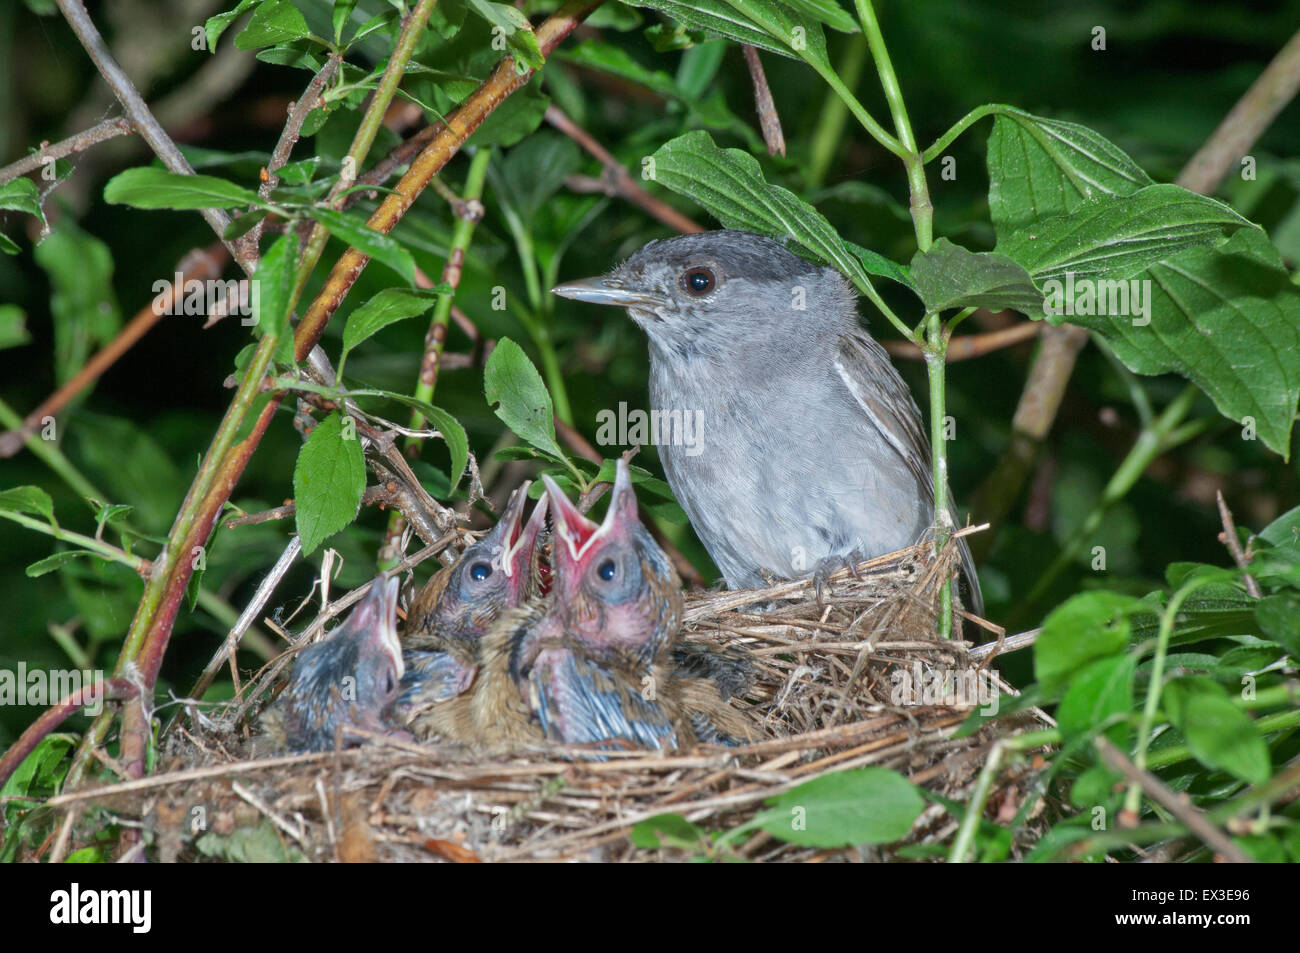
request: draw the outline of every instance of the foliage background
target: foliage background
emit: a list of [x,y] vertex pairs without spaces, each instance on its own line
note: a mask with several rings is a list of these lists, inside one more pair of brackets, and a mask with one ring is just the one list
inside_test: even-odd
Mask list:
[[[920,142],[929,143],[975,104],[998,101],[1086,124],[1121,145],[1158,181],[1170,181],[1300,22],[1300,2],[1167,2],[1123,4],[880,2],[878,8]],[[1031,606],[1023,599],[1133,442],[1136,418],[1124,382],[1096,348],[1083,353],[1037,473],[999,527],[981,571],[991,618],[1028,628],[1068,594],[1096,584],[1141,594],[1163,583],[1165,565],[1180,559],[1224,564],[1213,490],[1222,488],[1241,525],[1258,528],[1299,502],[1294,469],[1202,404],[1215,423],[1207,433],[1156,462],[1096,534],[1110,556],[1106,574],[1078,565]],[[709,128],[718,143],[760,153],[767,177],[815,203],[846,237],[899,261],[914,249],[902,170],[849,121],[822,182],[810,172],[820,117],[830,94],[805,65],[773,56],[763,57],[789,146],[785,160],[761,154],[748,74],[737,48],[705,45],[688,52],[657,53],[642,31],[660,18],[619,6],[600,11],[549,63],[538,86],[632,170],[662,143],[692,128]],[[119,170],[148,160],[143,144],[127,138],[78,158],[76,174],[46,204],[63,244],[34,255],[7,214],[0,225],[24,246],[21,256],[0,256],[0,299],[27,312],[31,343],[0,351],[0,397],[21,414],[36,406],[118,322],[143,307],[183,254],[212,241],[209,228],[195,213],[142,212],[102,203],[102,184]],[[205,331],[197,317],[161,321],[61,422],[64,452],[115,503],[129,503],[142,530],[164,536],[231,393],[222,386],[248,333],[232,320]],[[488,338],[510,336],[542,362],[514,304],[502,313],[489,306],[493,286],[505,286],[511,302],[528,301],[527,283],[503,212],[532,196],[528,231],[543,262],[564,249],[557,273],[565,278],[597,274],[667,230],[624,201],[574,193],[563,185],[566,175],[600,176],[600,164],[544,124],[520,143],[497,150],[480,223],[456,301]],[[100,667],[110,668],[141,589],[128,570],[87,561],[75,571],[28,579],[23,568],[53,551],[48,537],[0,526],[0,667],[66,667],[69,658],[49,629],[63,626]],[[0,11],[0,161],[12,161],[43,139],[57,140],[109,115],[105,90],[63,21],[7,3]],[[643,336],[622,314],[545,297],[539,301],[580,432],[594,440],[596,412],[623,402],[644,407],[647,360]],[[251,185],[308,73],[260,63],[202,111],[176,117],[167,128],[186,147],[243,156],[204,170]],[[1033,343],[950,366],[947,400],[960,429],[950,452],[956,500],[967,503],[1003,451]],[[89,6],[110,41],[153,78],[141,86],[149,102],[194,87],[209,54],[189,50],[189,30],[224,4],[130,2]],[[1300,106],[1292,103],[1256,147],[1258,179],[1230,178],[1220,194],[1267,229],[1293,269],[1300,263],[1300,159]],[[987,121],[955,144],[956,180],[930,176],[937,231],[975,249],[992,247],[982,153]],[[281,549],[290,522],[220,532],[213,546],[205,582],[238,608]],[[374,386],[409,392],[416,378],[425,325],[419,318],[385,329],[348,360],[351,377]],[[234,501],[253,512],[288,499],[299,438],[282,410],[241,482]],[[434,400],[460,418],[485,466],[503,430],[483,399],[481,370],[444,370]],[[185,691],[227,626],[201,609],[179,618],[160,686]],[[428,275],[440,274],[454,220],[445,201],[429,190],[397,231]],[[39,484],[52,492],[61,521],[93,532],[89,511],[31,454],[0,461],[0,486]],[[386,515],[364,511],[356,525],[330,542],[346,557],[338,585],[345,588],[370,578]],[[669,81],[669,96],[572,62],[578,43],[615,46]],[[347,149],[357,114],[343,113],[293,154],[338,157]],[[394,280],[384,268],[370,267],[327,332],[324,345],[335,359],[345,313]],[[12,741],[37,709],[0,708],[0,749]],[[686,526],[663,526],[709,579],[714,571]],[[874,115],[887,115],[869,67],[857,89]],[[307,592],[319,552],[293,573],[284,592]],[[1183,386],[1173,377],[1145,382],[1159,407]],[[924,373],[919,363],[898,362],[924,408]],[[461,154],[441,177],[459,191],[469,158]],[[652,191],[704,224],[711,224],[700,209],[652,186]],[[303,1],[308,22],[328,24],[328,4]],[[832,61],[841,63],[851,39],[830,32]],[[468,351],[467,338],[453,326],[448,352]],[[1104,53],[1088,46],[1096,25],[1108,31]],[[481,78],[494,55],[465,64]],[[398,140],[383,132],[372,160]],[[649,447],[638,461],[658,471]],[[445,468],[440,446],[425,454]]]

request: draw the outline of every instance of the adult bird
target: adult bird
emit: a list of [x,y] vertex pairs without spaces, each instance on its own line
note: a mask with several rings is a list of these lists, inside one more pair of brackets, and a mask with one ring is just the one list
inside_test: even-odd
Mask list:
[[394,717],[407,726],[423,740],[441,732],[437,707],[469,689],[479,666],[480,639],[504,612],[542,594],[540,551],[547,507],[546,497],[539,500],[526,524],[521,521],[530,485],[527,481],[512,493],[496,526],[464,551],[453,564],[436,572],[411,602],[402,639],[406,668]]
[[396,698],[405,667],[396,631],[396,610],[399,581],[395,576],[380,576],[373,581],[367,594],[343,623],[320,641],[303,649],[299,654],[287,686],[262,716],[262,728],[274,747],[294,752],[325,751],[334,748],[337,731],[345,741],[349,740],[348,728],[359,728],[370,732],[389,733],[386,711]]
[[599,525],[586,518],[551,479],[544,477],[555,526],[552,548],[552,594],[547,606],[530,606],[506,616],[484,641],[484,676],[469,703],[475,741],[490,748],[509,747],[542,737],[569,743],[608,747],[611,743],[650,748],[686,747],[700,740],[716,742],[743,740],[749,736],[747,722],[721,698],[712,681],[680,675],[674,653],[680,631],[682,604],[681,585],[669,559],[640,521],[627,464],[620,460],[607,514]]
[[[838,271],[800,259],[776,241],[742,231],[722,230],[651,242],[605,276],[560,284],[552,292],[576,300],[623,307],[649,338],[650,396],[652,410],[698,415],[703,429],[688,443],[660,432],[658,450],[670,485],[730,589],[762,586],[765,572],[782,579],[826,573],[847,563],[908,547],[924,537],[934,520],[931,454],[917,405],[884,351],[860,323],[855,292]],[[982,615],[982,598],[969,548],[959,539],[960,560],[968,591],[966,606]]]

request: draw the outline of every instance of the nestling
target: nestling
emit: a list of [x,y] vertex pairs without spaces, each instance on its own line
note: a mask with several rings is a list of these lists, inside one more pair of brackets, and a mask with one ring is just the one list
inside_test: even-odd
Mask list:
[[476,674],[481,638],[504,612],[540,595],[540,552],[547,505],[545,497],[538,501],[526,525],[520,525],[530,483],[525,483],[513,492],[495,527],[464,551],[455,563],[436,572],[411,603],[402,640],[406,668],[394,717],[423,739],[439,732],[439,721],[431,709],[468,690]]
[[[762,586],[763,570],[779,578],[796,578],[910,546],[926,534],[934,519],[930,450],[915,402],[885,352],[860,324],[854,290],[836,270],[804,261],[776,241],[742,231],[722,230],[651,242],[606,276],[560,284],[553,293],[578,300],[624,307],[649,338],[650,399],[653,410],[702,413],[703,429],[695,446],[660,441],[659,452],[669,484],[730,588]],[[962,570],[968,586],[967,608],[983,613],[979,584],[968,548],[959,540]]]
[[346,621],[321,641],[300,651],[289,683],[262,718],[263,729],[275,747],[297,752],[333,750],[337,728],[342,730],[346,742],[350,726],[373,732],[389,732],[384,711],[396,700],[404,666],[395,626],[399,580],[395,577],[381,576],[374,580],[367,595],[352,611]]
[[723,702],[713,684],[704,679],[683,679],[677,674],[674,653],[680,627],[682,599],[679,580],[668,558],[639,520],[628,467],[620,460],[607,514],[600,526],[583,516],[554,482],[545,477],[555,526],[552,599],[544,611],[535,605],[506,616],[484,641],[483,685],[476,688],[472,702],[473,724],[480,743],[493,747],[508,746],[543,736],[568,743],[607,746],[611,742],[650,748],[670,748],[694,744],[698,736],[710,741],[741,740],[749,735],[743,718]]

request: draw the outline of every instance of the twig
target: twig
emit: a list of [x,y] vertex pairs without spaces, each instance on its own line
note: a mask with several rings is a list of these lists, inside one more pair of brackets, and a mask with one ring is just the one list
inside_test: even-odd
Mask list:
[[[330,55],[322,68],[315,74],[303,93],[290,109],[289,116],[265,169],[266,174],[259,188],[259,196],[264,202],[269,200],[271,192],[279,185],[279,178],[276,174],[288,161],[294,147],[300,138],[302,126],[310,112],[320,103],[322,91],[335,74],[341,62],[341,55]],[[253,260],[258,259],[258,249],[264,223],[264,219],[238,240],[245,252]]]
[[995,641],[975,646],[968,651],[972,660],[979,661],[990,660],[1001,655],[1020,650],[1033,646],[1041,632],[1041,627]]
[[[293,502],[261,512],[235,517],[222,521],[228,530],[241,526],[254,525],[291,518],[296,514],[296,506]],[[361,506],[377,504],[383,506],[394,505],[396,487],[389,485],[376,485],[365,488],[361,500]]]
[[1208,194],[1214,191],[1227,173],[1241,160],[1252,145],[1300,90],[1300,32],[1297,32],[1274,58],[1227,115],[1205,143],[1188,162],[1175,182],[1194,192]]
[[57,416],[69,402],[101,376],[184,297],[184,285],[191,280],[205,281],[218,278],[229,257],[226,248],[220,244],[215,243],[204,249],[196,249],[185,256],[176,268],[183,276],[179,285],[172,284],[164,294],[165,299],[160,308],[157,298],[141,309],[113,340],[98,352],[70,379],[27,415],[22,427],[0,434],[0,458],[11,457],[20,451],[28,438],[42,427],[46,418]]
[[758,51],[754,46],[742,44],[741,48],[753,83],[755,104],[764,140],[770,155],[785,157],[786,153],[786,146],[780,119],[765,74]]
[[620,197],[632,203],[663,224],[681,233],[701,232],[705,229],[661,200],[653,196],[640,186],[617,159],[588,133],[580,127],[554,104],[546,109],[545,118],[548,123],[574,141],[603,165],[606,173],[601,191],[608,195]]
[[[947,364],[982,356],[1036,337],[1049,326],[1042,322],[1027,321],[1014,324],[1009,327],[990,332],[957,336],[951,339],[946,355]],[[908,360],[923,360],[925,356],[923,350],[913,342],[900,340],[883,341],[882,345],[891,356]]]
[[[80,0],[56,0],[59,8],[98,70],[122,105],[127,119],[169,170],[180,174],[193,174],[193,170],[173,141],[153,115],[127,75],[118,64]],[[222,209],[208,208],[199,211],[220,238],[231,220]],[[250,275],[255,267],[233,244],[222,238],[223,243],[243,269]]]
[[272,568],[263,580],[217,652],[209,662],[189,693],[190,698],[201,698],[226,660],[232,658],[239,641],[261,613],[275,590],[301,551],[300,538],[293,536]]
[[120,136],[132,134],[134,130],[127,119],[120,117],[104,121],[92,127],[54,144],[43,143],[39,150],[0,169],[0,184],[4,184],[20,176],[39,168],[51,160],[56,160],[84,150],[104,141]]
[[[1235,522],[1225,500],[1221,490],[1216,490],[1216,500],[1223,528],[1219,538],[1227,547],[1237,566],[1244,571],[1248,566],[1250,560],[1242,549]],[[1258,583],[1247,571],[1243,573],[1243,580],[1248,593],[1255,599],[1259,599],[1263,596]]]
[[1215,850],[1228,863],[1249,863],[1253,862],[1227,835],[1207,819],[1204,813],[1196,809],[1186,794],[1176,794],[1156,776],[1140,768],[1103,735],[1098,735],[1093,740],[1104,761],[1139,787],[1150,799],[1164,807],[1206,844]]
[[295,840],[305,850],[309,848],[303,837],[303,832],[291,825],[269,807],[266,803],[237,781],[231,780],[231,787],[235,794],[245,801],[274,823],[278,827]]

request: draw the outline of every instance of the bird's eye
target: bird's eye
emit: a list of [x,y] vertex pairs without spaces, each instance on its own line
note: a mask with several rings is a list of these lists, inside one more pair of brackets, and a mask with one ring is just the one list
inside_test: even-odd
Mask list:
[[598,565],[597,572],[601,579],[608,582],[614,579],[617,574],[617,568],[614,560],[607,560]]
[[697,267],[688,270],[682,275],[681,282],[683,289],[693,296],[702,296],[713,290],[716,284],[714,273],[710,269],[703,267]]
[[470,578],[476,582],[482,582],[491,576],[493,571],[492,566],[486,562],[479,562],[472,565],[470,569]]

